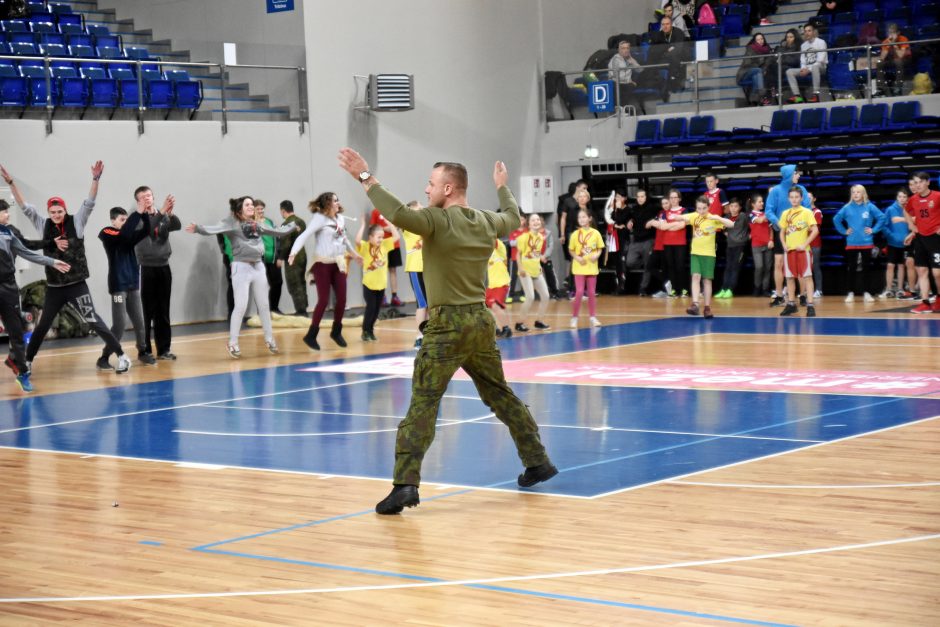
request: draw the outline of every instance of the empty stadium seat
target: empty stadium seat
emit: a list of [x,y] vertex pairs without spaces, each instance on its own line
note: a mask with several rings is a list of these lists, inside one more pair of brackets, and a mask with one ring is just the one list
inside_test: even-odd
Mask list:
[[893,103],[887,126],[891,129],[906,130],[916,128],[915,120],[920,114],[920,103],[917,101],[901,101]]
[[869,131],[883,129],[886,125],[888,113],[888,106],[884,103],[870,103],[862,106],[859,113],[857,129]]
[[660,137],[660,143],[675,143],[684,139],[688,120],[684,117],[677,117],[675,118],[668,118],[664,120]]
[[628,147],[640,147],[652,145],[659,140],[659,135],[662,122],[658,119],[651,120],[640,120],[637,124],[634,141],[626,143]]
[[793,109],[782,109],[773,112],[769,129],[767,134],[771,137],[786,137],[792,135],[797,127],[797,111]]
[[119,92],[116,80],[109,77],[104,69],[100,67],[91,66],[81,68],[81,74],[89,82],[89,106],[96,108],[116,108],[119,102]]
[[27,79],[21,76],[18,70],[12,65],[1,64],[0,67],[0,106],[15,107],[20,107],[25,108],[28,104],[28,86]]
[[805,109],[801,112],[798,127],[796,133],[801,136],[822,134],[826,127],[827,109],[821,107],[819,108],[811,108]]
[[829,109],[829,120],[828,129],[830,133],[836,133],[849,132],[854,129],[856,120],[857,110],[856,106],[836,106]]
[[708,133],[714,130],[715,120],[714,116],[710,115],[700,115],[694,116],[690,119],[687,134],[687,139],[691,141],[702,141],[706,139]]

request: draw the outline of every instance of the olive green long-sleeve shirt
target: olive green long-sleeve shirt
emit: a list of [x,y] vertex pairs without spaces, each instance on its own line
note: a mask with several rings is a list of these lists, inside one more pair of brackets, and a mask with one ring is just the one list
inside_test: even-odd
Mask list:
[[519,208],[510,190],[505,185],[498,189],[501,212],[482,211],[467,207],[455,205],[446,208],[428,207],[418,210],[409,208],[386,189],[377,184],[369,188],[368,195],[373,204],[387,220],[396,226],[421,236],[423,240],[424,279],[429,307],[444,305],[464,305],[484,302],[486,268],[496,239],[507,237],[519,224]]

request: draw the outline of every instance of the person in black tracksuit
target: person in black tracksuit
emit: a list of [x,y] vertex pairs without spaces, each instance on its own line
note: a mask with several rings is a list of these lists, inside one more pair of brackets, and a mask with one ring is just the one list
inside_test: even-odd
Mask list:
[[[126,325],[125,312],[133,324],[139,361],[147,365],[154,365],[157,361],[148,351],[145,342],[145,327],[141,304],[140,285],[140,269],[135,252],[135,245],[148,236],[150,228],[150,214],[136,210],[129,218],[126,210],[120,207],[115,207],[110,210],[111,225],[101,230],[98,236],[104,246],[108,259],[108,285],[112,306],[112,322],[111,331],[119,342],[122,338]],[[96,366],[103,371],[111,368],[109,363],[110,351],[106,346]]]
[[25,202],[11,175],[0,165],[0,174],[9,186],[16,202],[41,235],[46,256],[66,262],[71,267],[67,273],[61,273],[50,267],[46,269],[47,286],[41,315],[31,337],[26,353],[27,364],[31,364],[42,344],[54,318],[66,304],[70,303],[118,358],[116,372],[123,373],[130,368],[131,363],[119,343],[101,317],[96,312],[86,281],[89,276],[88,265],[84,247],[84,230],[95,203],[100,177],[103,172],[103,164],[99,160],[91,168],[93,179],[88,197],[74,216],[67,213],[65,201],[60,197],[52,197],[47,202],[49,218],[41,217],[34,206]]
[[137,259],[141,269],[140,284],[140,294],[143,311],[146,353],[152,356],[151,329],[156,347],[156,359],[161,360],[176,360],[176,356],[170,351],[172,337],[170,313],[172,274],[169,262],[172,250],[169,240],[170,233],[182,229],[180,220],[175,214],[175,197],[168,194],[160,210],[155,209],[153,191],[148,186],[139,186],[133,194],[139,211],[150,215],[150,226],[147,237],[138,242],[135,248]]

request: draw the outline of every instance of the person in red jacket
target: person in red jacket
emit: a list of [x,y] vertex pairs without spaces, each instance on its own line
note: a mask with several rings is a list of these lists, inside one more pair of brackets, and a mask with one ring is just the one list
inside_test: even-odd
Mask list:
[[774,242],[771,236],[771,227],[764,210],[764,198],[759,194],[754,194],[748,201],[752,252],[754,265],[754,296],[765,296],[770,294],[770,282],[774,265],[773,250]]
[[932,274],[935,284],[940,286],[940,192],[931,190],[929,174],[921,171],[914,174],[910,181],[912,194],[908,202],[907,212],[911,233],[905,242],[912,241],[915,265],[922,302],[910,311],[913,313],[940,313],[940,297],[935,299],[932,306],[929,300],[930,288],[930,274]]

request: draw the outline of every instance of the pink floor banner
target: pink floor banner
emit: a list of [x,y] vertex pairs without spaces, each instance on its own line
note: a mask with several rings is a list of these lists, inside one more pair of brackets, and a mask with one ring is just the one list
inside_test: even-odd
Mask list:
[[[832,393],[874,395],[928,396],[940,393],[940,376],[927,374],[865,371],[835,371],[717,367],[696,367],[667,365],[653,366],[638,364],[576,363],[560,361],[521,360],[503,362],[507,379],[514,382],[553,383],[634,387],[793,392],[798,393]],[[308,368],[304,370],[315,371],[412,376],[413,357],[401,357]],[[461,369],[456,377],[466,380],[467,376]]]

